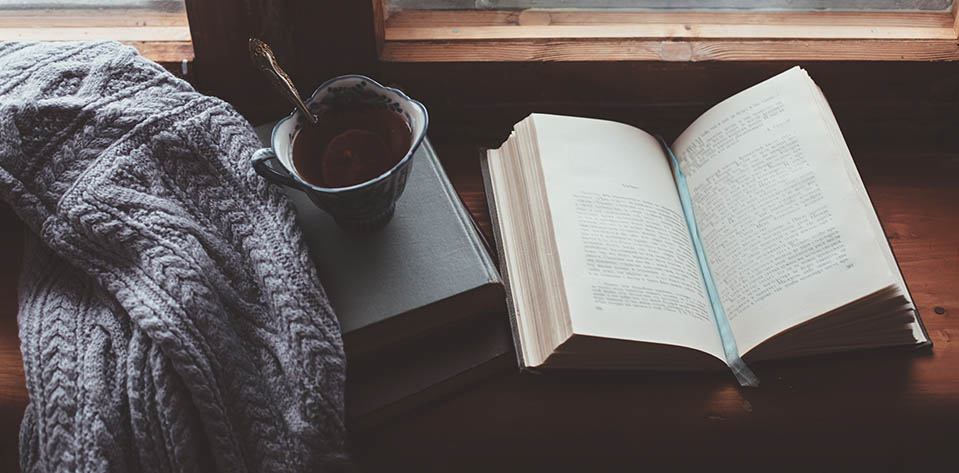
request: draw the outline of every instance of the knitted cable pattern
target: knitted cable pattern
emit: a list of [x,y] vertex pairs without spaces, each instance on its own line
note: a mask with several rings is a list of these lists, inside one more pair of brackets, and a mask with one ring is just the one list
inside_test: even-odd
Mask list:
[[30,401],[21,427],[21,470],[25,472],[321,471],[342,465],[344,442],[343,390],[345,363],[339,329],[295,221],[294,209],[284,195],[255,175],[248,161],[259,143],[250,125],[225,102],[199,93],[129,47],[112,42],[85,43],[0,43],[0,195],[26,223],[27,233],[19,293],[19,334]]

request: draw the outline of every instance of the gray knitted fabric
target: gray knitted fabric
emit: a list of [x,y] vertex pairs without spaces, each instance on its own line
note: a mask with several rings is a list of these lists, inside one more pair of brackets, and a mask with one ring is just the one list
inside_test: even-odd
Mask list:
[[0,194],[28,226],[20,287],[19,330],[30,401],[21,426],[21,471],[185,471],[206,472],[317,471],[340,465],[344,440],[343,388],[345,364],[338,324],[320,285],[286,197],[254,174],[248,161],[259,143],[250,125],[225,102],[196,93],[191,86],[138,55],[134,49],[112,42],[88,43],[0,43]]

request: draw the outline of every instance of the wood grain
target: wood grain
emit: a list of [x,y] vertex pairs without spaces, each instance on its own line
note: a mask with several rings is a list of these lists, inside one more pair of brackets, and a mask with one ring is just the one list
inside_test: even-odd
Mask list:
[[[879,62],[767,61],[696,63],[671,63],[638,61],[610,62],[578,62],[482,63],[470,62],[446,63],[390,63],[381,65],[379,78],[400,84],[417,97],[431,100],[427,105],[451,107],[484,105],[489,108],[520,103],[565,103],[582,105],[601,104],[611,109],[633,106],[668,107],[675,105],[698,105],[708,107],[743,89],[797,65],[806,69],[824,91],[832,104],[843,103],[873,104],[900,102],[900,110],[890,110],[887,119],[910,111],[911,105],[935,103],[946,104],[956,102],[959,91],[959,64],[939,62]],[[475,127],[496,127],[502,124],[477,121]],[[462,119],[469,119],[469,114],[463,113]]]
[[959,38],[959,0],[954,0],[952,10],[952,14],[954,18],[953,28]]
[[125,44],[135,47],[141,55],[153,61],[160,63],[173,63],[177,67],[173,70],[179,75],[183,75],[179,71],[183,60],[191,64],[194,60],[194,53],[192,41],[121,41]]
[[847,141],[856,149],[946,150],[959,149],[959,137],[954,126],[959,94],[959,62],[773,62],[767,61],[745,62],[670,63],[632,62],[465,63],[384,63],[378,79],[401,85],[408,94],[427,105],[431,118],[429,135],[435,140],[470,141],[489,147],[500,146],[514,123],[533,112],[566,114],[622,121],[673,139],[706,109],[747,87],[797,65],[804,67],[820,86],[833,106]]
[[386,27],[392,29],[432,28],[443,26],[454,27],[519,26],[526,22],[531,25],[553,25],[560,26],[583,25],[617,25],[640,24],[669,25],[745,25],[778,24],[784,26],[815,26],[827,31],[829,27],[838,25],[882,27],[886,26],[930,28],[950,27],[953,22],[953,14],[949,12],[836,12],[794,11],[784,12],[762,11],[745,12],[729,11],[629,11],[625,10],[587,11],[567,9],[531,9],[527,10],[427,10],[397,11],[388,16]]
[[35,9],[31,8],[22,10],[10,9],[5,9],[0,17],[0,28],[27,28],[82,27],[156,27],[161,26],[168,27],[177,26],[184,27],[188,25],[188,20],[185,12],[168,12],[139,8],[135,9],[125,8],[77,9]]
[[480,11],[403,11],[394,13],[386,20],[383,46],[377,50],[383,61],[441,62],[458,61],[613,61],[636,60],[671,61],[830,60],[959,60],[957,19],[954,12],[703,12],[535,10],[511,11]]
[[[764,384],[757,390],[741,390],[729,374],[636,373],[627,375],[510,376],[481,386],[442,403],[415,413],[353,442],[368,471],[389,471],[399,465],[414,471],[604,471],[631,466],[674,471],[702,471],[720,461],[744,471],[913,471],[921,465],[929,468],[948,465],[954,460],[953,442],[959,435],[959,350],[951,343],[959,328],[959,297],[954,288],[959,279],[959,213],[952,204],[959,198],[959,153],[863,153],[852,151],[935,346],[931,353],[886,351],[863,352],[758,365],[756,370]],[[483,215],[483,193],[470,173],[478,167],[474,149],[457,143],[435,145],[458,189],[475,214]]]
[[4,419],[0,423],[0,470],[14,472],[18,471],[17,447],[19,426],[28,399],[20,350],[16,315],[17,311],[17,285],[23,245],[22,240],[23,227],[20,221],[5,203],[0,203],[0,259],[3,263],[0,267],[0,419]]
[[0,41],[79,41],[102,40],[135,41],[172,41],[181,42],[190,40],[190,32],[188,27],[182,26],[146,26],[142,27],[68,27],[36,28],[32,27],[22,28],[0,28]]
[[171,62],[193,61],[194,57],[190,31],[185,12],[167,12],[142,9],[107,8],[103,9],[48,9],[4,10],[0,18],[0,41],[29,41],[33,40],[52,41],[97,40],[111,39],[136,47],[143,56],[160,63]]
[[956,39],[952,13],[864,12],[704,12],[553,11],[526,10],[521,11],[402,11],[391,15],[385,26],[387,41],[507,39],[533,38],[548,39],[581,38],[680,38],[845,39]]
[[[676,96],[681,93],[696,95],[717,90],[738,91],[728,86],[737,73],[763,80],[773,64],[783,69],[798,63],[817,63],[820,69],[840,71],[841,75],[854,77],[843,88],[860,90],[859,95],[883,98],[885,77],[891,77],[894,96],[906,101],[945,88],[944,81],[954,90],[956,76],[946,68],[929,67],[925,62],[900,62],[905,58],[943,60],[954,57],[958,47],[955,42],[928,42],[917,52],[899,42],[856,42],[831,50],[812,40],[762,46],[773,52],[781,51],[776,62],[745,51],[716,48],[708,42],[656,41],[631,45],[613,40],[583,45],[555,43],[544,40],[520,41],[515,51],[511,43],[478,41],[468,44],[441,41],[419,46],[400,41],[386,46],[378,57],[374,19],[379,0],[338,2],[334,5],[302,0],[262,7],[262,0],[253,1],[248,9],[231,8],[226,0],[187,0],[196,55],[196,85],[200,90],[228,100],[252,122],[264,122],[289,113],[290,108],[249,63],[246,57],[246,40],[252,35],[269,42],[300,91],[308,91],[337,74],[358,73],[369,75],[381,82],[422,89],[418,96],[430,95],[454,106],[477,90],[488,91],[484,104],[520,101],[539,102],[544,94],[560,102],[593,90],[614,90],[623,96],[608,95],[606,103],[621,99],[629,103],[635,95],[644,95],[642,103],[650,106],[693,101]],[[388,21],[407,26],[400,13],[383,11]],[[841,57],[867,59],[862,61],[830,61],[834,66],[822,66],[823,61]],[[869,66],[873,51],[885,60],[882,67]],[[617,61],[596,60],[611,49]],[[581,79],[579,84],[566,83],[564,72]],[[713,87],[710,77],[721,77],[720,87]],[[725,97],[716,92],[709,105]],[[910,20],[904,20],[904,26],[917,25]],[[268,29],[266,22],[280,23]],[[663,56],[676,60],[664,63]]]
[[[936,348],[931,354],[867,352],[757,366],[764,385],[759,391],[740,391],[728,376],[637,373],[625,376],[546,377],[510,376],[474,388],[404,417],[369,434],[351,439],[356,456],[371,471],[598,471],[623,469],[708,471],[720,460],[746,471],[917,471],[954,460],[954,444],[959,435],[959,351],[951,342],[959,333],[959,209],[952,208],[959,199],[959,137],[955,132],[955,117],[959,107],[959,63],[802,61],[830,100]],[[583,61],[543,63],[381,63],[373,75],[384,82],[397,83],[427,106],[431,114],[430,137],[453,184],[487,236],[491,237],[485,194],[479,177],[478,146],[498,146],[513,124],[531,111],[577,114],[625,121],[672,138],[708,107],[743,88],[793,66],[793,62],[685,63]],[[0,471],[16,471],[17,427],[27,400],[16,332],[16,282],[19,272],[22,228],[13,212],[0,205],[0,332]],[[247,105],[272,99],[248,93],[256,85],[237,75],[234,86],[250,95]],[[749,463],[734,455],[741,452],[760,455]],[[834,455],[859,457],[855,459],[822,459]],[[274,118],[289,111],[283,103]],[[353,58],[334,66],[346,68]]]
[[[933,352],[867,352],[766,364],[755,367],[764,384],[757,390],[740,390],[726,374],[635,373],[623,376],[509,376],[484,384],[409,415],[352,441],[355,456],[370,471],[485,471],[493,470],[564,471],[602,470],[632,465],[694,471],[731,454],[735,455],[744,446],[763,455],[751,463],[742,463],[741,471],[765,471],[785,459],[800,472],[823,464],[792,456],[852,456],[861,458],[830,460],[829,466],[844,471],[909,471],[918,464],[933,466],[952,455],[959,429],[959,348],[951,342],[959,333],[959,213],[953,204],[959,200],[959,149],[949,152],[898,152],[852,149],[855,159],[935,345]],[[9,414],[0,433],[1,465],[15,465],[16,427],[26,400],[15,329],[16,298],[15,283],[19,270],[20,224],[8,209],[1,207],[4,264],[0,270],[0,410]],[[480,177],[476,144],[463,140],[434,142],[451,181],[489,237],[489,218]]]
[[386,0],[371,0],[372,4],[372,21],[377,57],[380,55],[385,39],[385,26],[387,15],[387,11]]
[[959,59],[959,43],[956,39],[938,40],[696,40],[685,41],[630,39],[544,39],[505,40],[423,41],[385,41],[380,59],[389,62],[462,62],[467,61],[490,62],[561,61],[659,61],[682,62],[720,61],[802,61],[818,60],[841,61],[949,61]]

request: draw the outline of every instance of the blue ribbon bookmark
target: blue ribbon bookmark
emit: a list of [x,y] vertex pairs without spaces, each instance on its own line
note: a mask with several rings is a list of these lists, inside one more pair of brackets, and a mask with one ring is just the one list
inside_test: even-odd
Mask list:
[[759,387],[759,380],[741,358],[727,317],[720,300],[705,254],[699,235],[692,206],[686,179],[673,152],[661,136],[656,136],[670,158],[673,166],[680,199],[686,221],[689,228],[691,237],[700,265],[703,277],[723,346],[728,365],[735,375],[741,386]]

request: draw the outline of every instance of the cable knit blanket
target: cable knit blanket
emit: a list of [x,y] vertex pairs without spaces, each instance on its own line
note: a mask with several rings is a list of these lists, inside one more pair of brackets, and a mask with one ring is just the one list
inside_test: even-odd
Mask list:
[[19,295],[19,333],[30,401],[20,430],[21,471],[179,471],[268,472],[320,471],[343,465],[344,428],[343,389],[345,365],[339,327],[318,280],[287,199],[253,172],[248,161],[259,143],[249,124],[225,102],[199,93],[129,47],[112,42],[87,43],[0,43],[0,195],[27,224]]

